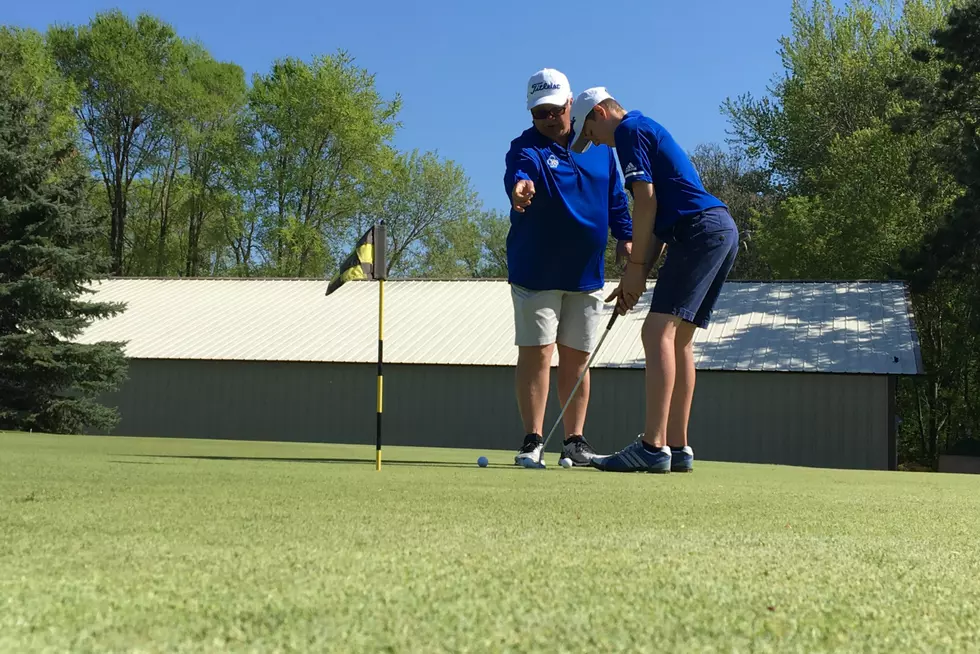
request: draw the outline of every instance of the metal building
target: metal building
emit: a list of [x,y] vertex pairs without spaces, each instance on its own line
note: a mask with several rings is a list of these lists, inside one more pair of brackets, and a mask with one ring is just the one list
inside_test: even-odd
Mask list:
[[[81,341],[126,341],[131,364],[126,386],[104,401],[119,407],[122,419],[116,432],[124,435],[374,444],[375,430],[379,283],[353,281],[326,298],[324,282],[304,280],[229,279],[120,279],[96,282],[94,299],[128,303],[124,314],[94,324],[81,336]],[[689,437],[699,459],[846,468],[893,469],[896,464],[896,378],[923,372],[909,300],[903,284],[867,282],[727,283],[710,329],[698,332],[695,343],[698,376]],[[384,444],[516,450],[523,436],[513,386],[516,357],[509,286],[500,280],[433,281],[388,281],[385,286],[384,367]],[[627,443],[643,429],[644,357],[640,334],[653,283],[635,311],[617,320],[594,363],[586,435],[598,450],[608,453]],[[546,430],[559,412],[554,376]],[[553,459],[560,435],[548,446]]]

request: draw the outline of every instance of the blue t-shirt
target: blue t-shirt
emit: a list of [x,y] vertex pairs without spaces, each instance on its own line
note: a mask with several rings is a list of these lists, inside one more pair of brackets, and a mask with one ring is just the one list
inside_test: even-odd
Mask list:
[[531,127],[511,142],[505,161],[504,187],[509,201],[514,186],[520,178],[533,181],[536,192],[522,214],[511,208],[507,247],[508,281],[535,290],[596,291],[604,285],[604,256],[609,230],[617,239],[632,240],[632,222],[628,210],[628,201],[617,169],[614,152],[608,147],[594,147],[583,154],[573,153]]
[[723,202],[706,191],[695,168],[687,155],[664,127],[638,111],[629,111],[614,132],[616,149],[627,187],[632,193],[632,184],[637,181],[649,182],[654,185],[657,204],[657,213],[655,219],[655,232],[661,234],[682,218],[692,216],[715,207],[727,207]]

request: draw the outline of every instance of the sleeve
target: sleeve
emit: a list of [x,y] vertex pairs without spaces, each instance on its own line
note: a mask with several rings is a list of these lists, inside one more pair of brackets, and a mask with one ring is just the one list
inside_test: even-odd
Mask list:
[[616,156],[610,148],[610,189],[609,222],[612,235],[619,240],[632,241],[632,220],[629,212],[628,201],[616,164]]
[[615,134],[615,141],[617,153],[623,173],[625,187],[630,190],[633,182],[638,181],[653,183],[650,158],[652,153],[655,153],[657,145],[655,140],[641,130],[639,125],[632,120],[621,124],[622,129],[617,130]]
[[511,195],[513,188],[517,181],[523,179],[535,181],[539,178],[539,172],[538,163],[535,159],[531,157],[525,149],[514,145],[506,155],[506,168],[504,176],[504,185],[506,194],[509,200]]

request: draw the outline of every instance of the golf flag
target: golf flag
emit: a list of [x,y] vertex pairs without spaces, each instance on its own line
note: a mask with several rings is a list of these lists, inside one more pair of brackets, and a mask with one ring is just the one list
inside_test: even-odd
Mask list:
[[385,247],[385,228],[383,221],[378,225],[372,226],[359,240],[355,246],[354,250],[343,262],[337,275],[332,279],[327,288],[326,295],[330,295],[342,286],[345,282],[355,280],[384,280],[386,276]]
[[326,292],[328,296],[342,286],[345,282],[353,280],[379,280],[379,286],[377,388],[376,455],[376,471],[381,469],[383,389],[383,337],[384,315],[384,283],[387,277],[386,256],[386,231],[384,221],[371,227],[358,241],[353,252],[343,262],[337,275],[330,283]]

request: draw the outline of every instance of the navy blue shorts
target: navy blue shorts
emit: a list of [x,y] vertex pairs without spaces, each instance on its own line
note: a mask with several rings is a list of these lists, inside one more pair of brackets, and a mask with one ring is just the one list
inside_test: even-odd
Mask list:
[[651,312],[677,316],[702,328],[707,327],[712,311],[737,255],[739,238],[737,227],[727,209],[720,207],[707,210],[695,216],[681,219],[662,234],[656,234],[667,246],[667,255],[656,280],[650,308]]

